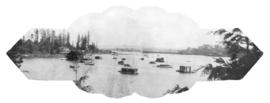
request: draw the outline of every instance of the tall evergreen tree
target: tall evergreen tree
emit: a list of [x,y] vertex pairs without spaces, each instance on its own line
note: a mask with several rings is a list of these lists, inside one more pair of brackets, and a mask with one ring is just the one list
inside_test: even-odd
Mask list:
[[224,29],[220,29],[214,32],[214,34],[217,34],[223,36],[223,40],[222,43],[225,47],[227,49],[227,53],[229,56],[230,60],[228,61],[223,60],[222,58],[219,58],[215,61],[221,65],[214,67],[210,66],[205,69],[205,73],[209,73],[210,74],[208,78],[210,80],[216,79],[221,80],[229,80],[227,79],[237,80],[242,79],[246,74],[258,60],[263,54],[263,52],[259,50],[259,48],[245,36],[242,35],[242,31],[238,28],[234,28],[232,31],[228,31]]

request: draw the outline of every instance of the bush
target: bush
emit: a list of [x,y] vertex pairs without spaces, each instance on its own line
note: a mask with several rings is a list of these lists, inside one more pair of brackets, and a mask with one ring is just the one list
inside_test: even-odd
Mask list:
[[76,61],[80,59],[82,57],[82,53],[75,51],[71,51],[66,55],[66,59],[69,61]]

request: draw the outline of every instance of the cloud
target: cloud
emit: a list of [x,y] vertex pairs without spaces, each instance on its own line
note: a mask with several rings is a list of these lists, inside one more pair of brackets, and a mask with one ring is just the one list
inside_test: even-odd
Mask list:
[[197,46],[204,44],[214,43],[213,38],[209,39],[203,30],[199,29],[199,26],[190,18],[184,15],[177,13],[169,13],[164,10],[160,8],[154,7],[150,7],[142,8],[135,10],[125,7],[113,7],[106,10],[102,13],[91,13],[81,17],[73,23],[71,25],[68,30],[73,34],[72,38],[76,38],[76,34],[81,33],[85,33],[89,31],[91,35],[91,40],[96,42],[100,48],[128,47],[145,48],[159,48],[174,49],[178,49]]

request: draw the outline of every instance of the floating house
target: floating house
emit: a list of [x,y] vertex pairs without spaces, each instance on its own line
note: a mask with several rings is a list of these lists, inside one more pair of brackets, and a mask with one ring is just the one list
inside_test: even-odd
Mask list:
[[82,59],[85,60],[92,60],[92,54],[85,54]]
[[138,73],[138,69],[137,68],[127,67],[122,67],[120,71],[119,72],[123,74],[137,75]]
[[165,62],[164,58],[162,57],[158,58],[156,58],[155,62]]
[[168,64],[160,64],[158,65],[157,66],[157,67],[162,68],[172,68],[172,66]]
[[177,72],[184,73],[194,73],[194,71],[192,71],[191,66],[181,66],[180,66],[178,71],[177,69]]

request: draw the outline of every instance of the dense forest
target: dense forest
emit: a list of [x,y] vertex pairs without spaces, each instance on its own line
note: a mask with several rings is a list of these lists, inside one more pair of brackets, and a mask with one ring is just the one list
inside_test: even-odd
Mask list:
[[71,51],[81,52],[88,53],[96,53],[99,51],[95,43],[94,43],[90,41],[90,33],[88,32],[84,34],[78,34],[77,38],[76,43],[71,43],[70,37],[70,33],[65,31],[58,31],[51,29],[33,29],[35,30],[29,32],[25,35],[19,40],[17,42],[7,53],[7,54],[14,63],[19,67],[20,67],[20,63],[22,63],[22,56],[35,57],[45,57],[54,56],[58,54],[65,54]]
[[63,49],[74,50],[81,50],[87,52],[95,52],[98,50],[96,44],[90,42],[90,34],[89,32],[85,34],[79,34],[77,38],[76,44],[70,42],[70,34],[69,32],[61,31],[56,33],[56,30],[48,29],[34,29],[32,33],[31,31],[30,33],[25,35],[13,46],[9,52],[16,52],[22,54],[58,54],[64,51],[63,50]]

